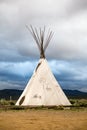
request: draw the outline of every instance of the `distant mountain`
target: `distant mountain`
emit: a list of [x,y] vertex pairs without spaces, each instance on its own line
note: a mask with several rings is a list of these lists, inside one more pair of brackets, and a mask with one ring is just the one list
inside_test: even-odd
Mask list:
[[3,99],[10,100],[8,99],[17,100],[23,91],[24,90],[20,90],[10,89],[3,89],[5,90],[0,90],[0,99]]
[[[11,89],[3,89],[5,90],[0,90],[0,99],[4,99],[9,100],[11,98],[13,100],[17,100],[23,91],[24,90],[17,90],[13,89],[15,90]],[[73,98],[80,99],[84,98],[82,99],[87,99],[87,93],[76,90],[63,90],[68,98]]]
[[87,99],[87,93],[86,92],[82,92],[77,90],[63,90],[67,97],[69,98],[82,99]]

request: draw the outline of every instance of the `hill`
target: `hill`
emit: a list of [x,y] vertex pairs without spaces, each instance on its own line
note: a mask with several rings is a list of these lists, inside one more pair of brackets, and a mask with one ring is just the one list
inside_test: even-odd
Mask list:
[[[23,90],[7,89],[3,89],[5,90],[0,90],[0,99],[4,99],[9,100],[11,98],[13,100],[17,100],[23,91]],[[73,98],[78,99],[87,99],[87,93],[76,90],[63,90],[65,93],[67,97],[73,99],[71,98],[75,99]]]
[[73,99],[87,99],[87,93],[86,92],[82,92],[77,90],[63,90],[67,97]]
[[3,99],[10,100],[10,98],[13,100],[17,100],[21,94],[23,90],[19,90],[11,89],[3,89],[5,90],[0,90],[0,99]]

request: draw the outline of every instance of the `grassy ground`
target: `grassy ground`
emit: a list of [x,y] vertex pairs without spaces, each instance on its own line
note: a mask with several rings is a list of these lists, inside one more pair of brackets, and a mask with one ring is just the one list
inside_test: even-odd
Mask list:
[[16,101],[11,101],[1,100],[0,103],[0,130],[87,130],[87,99],[82,99],[78,100],[76,99],[72,99],[70,100],[73,105],[72,106],[69,110],[67,107],[63,107],[61,106],[57,108],[57,107],[50,108],[46,107],[47,108],[42,107],[36,108],[30,108],[20,107],[14,106],[15,102]]
[[0,130],[87,130],[87,109],[79,110],[37,110],[33,109],[31,110],[27,109],[29,110],[21,110],[17,111],[17,110],[0,111]]

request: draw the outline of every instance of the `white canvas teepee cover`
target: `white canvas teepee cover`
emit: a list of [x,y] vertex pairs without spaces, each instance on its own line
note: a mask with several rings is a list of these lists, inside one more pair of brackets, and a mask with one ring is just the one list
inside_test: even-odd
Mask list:
[[33,75],[27,85],[22,94],[18,100],[16,104],[17,105],[21,105],[25,106],[28,105],[35,106],[42,105],[46,106],[53,105],[51,106],[67,105],[71,105],[69,101],[62,90],[60,86],[53,75],[50,69],[46,60],[47,59],[41,58],[39,62],[33,74]]

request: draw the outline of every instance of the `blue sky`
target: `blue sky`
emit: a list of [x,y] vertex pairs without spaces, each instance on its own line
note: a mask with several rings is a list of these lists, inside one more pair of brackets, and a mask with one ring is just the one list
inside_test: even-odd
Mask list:
[[78,90],[87,92],[87,0],[60,0],[62,1],[54,0],[43,0],[45,1],[39,0],[0,0],[0,89],[24,89],[27,83],[33,72],[33,71],[37,64],[39,59],[39,52],[36,44],[28,30],[26,29],[25,25],[29,25],[31,24],[36,27],[42,27],[45,25],[47,29],[51,29],[54,33],[54,35],[46,51],[46,57],[48,61],[48,63],[52,71],[63,89],[76,89]]

